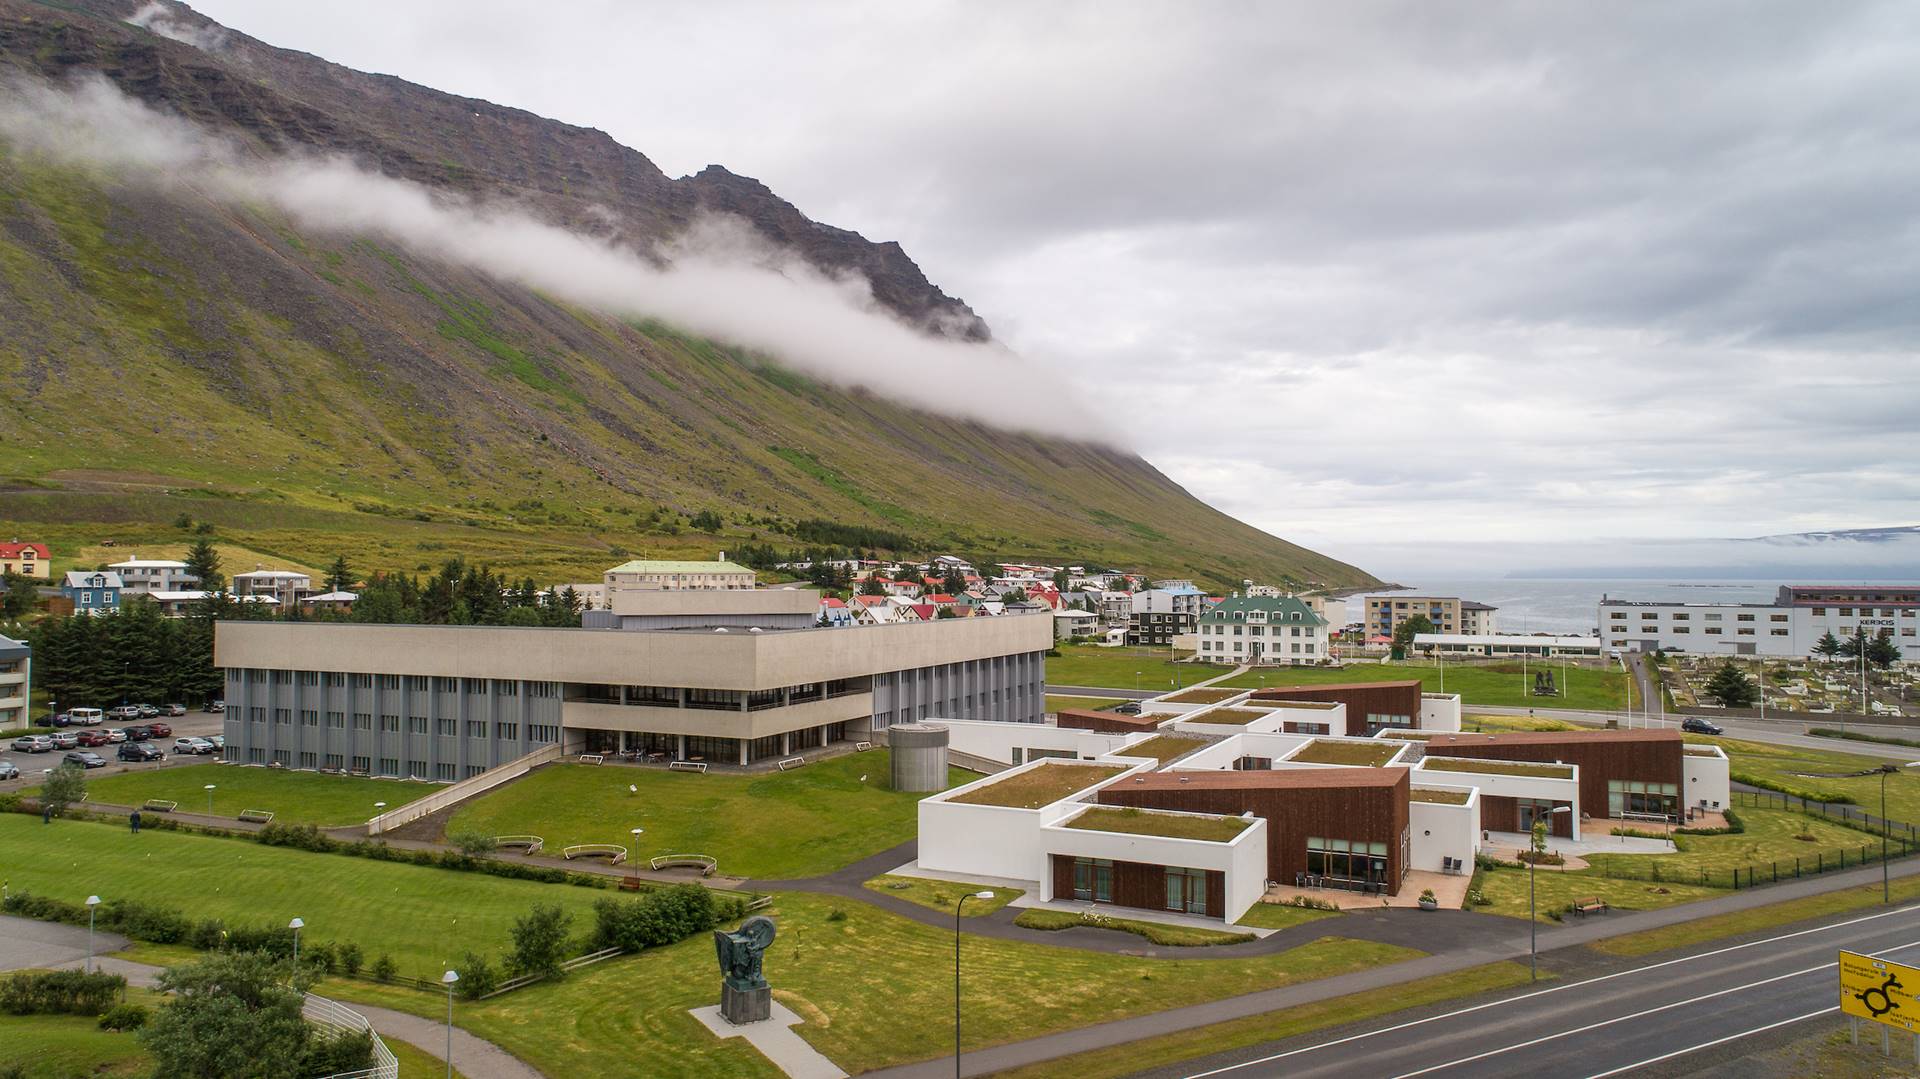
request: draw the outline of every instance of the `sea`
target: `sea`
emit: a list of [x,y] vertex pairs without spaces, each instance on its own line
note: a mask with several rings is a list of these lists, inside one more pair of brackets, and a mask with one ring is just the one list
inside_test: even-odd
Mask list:
[[[1419,581],[1400,594],[1450,596],[1479,601],[1499,608],[1494,620],[1499,633],[1591,634],[1597,630],[1597,605],[1603,597],[1634,600],[1706,602],[1772,602],[1781,584],[1856,584],[1860,582],[1799,579],[1733,580],[1503,578],[1487,579],[1446,578]],[[1365,596],[1391,592],[1366,592],[1347,597],[1345,623],[1359,621],[1365,609]]]

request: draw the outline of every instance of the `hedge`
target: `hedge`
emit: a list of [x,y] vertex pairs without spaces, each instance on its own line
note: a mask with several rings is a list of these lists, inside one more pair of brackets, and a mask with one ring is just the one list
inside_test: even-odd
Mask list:
[[14,974],[0,982],[0,1010],[14,1015],[55,1014],[99,1015],[121,999],[127,984],[124,976],[102,972],[86,973],[72,969]]

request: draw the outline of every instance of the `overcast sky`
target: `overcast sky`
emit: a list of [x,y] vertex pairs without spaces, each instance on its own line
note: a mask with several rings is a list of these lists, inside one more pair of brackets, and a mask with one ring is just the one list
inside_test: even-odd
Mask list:
[[814,218],[903,244],[932,279],[980,311],[1004,342],[1065,375],[1083,398],[1129,416],[1134,447],[1200,497],[1271,532],[1359,560],[1416,543],[1734,536],[1916,523],[1920,500],[1920,4],[1764,3],[1662,5],[1145,3],[636,4],[582,0],[548,6],[475,0],[199,1],[197,10],[270,43],[607,131],[677,176],[716,162],[762,180]]

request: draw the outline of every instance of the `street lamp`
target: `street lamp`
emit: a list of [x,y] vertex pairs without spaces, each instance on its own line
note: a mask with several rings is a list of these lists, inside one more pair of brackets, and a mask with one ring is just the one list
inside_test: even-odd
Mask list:
[[[1530,931],[1530,981],[1537,981],[1537,919],[1535,915],[1535,875],[1537,868],[1537,857],[1527,858],[1529,869],[1529,909]],[[1549,810],[1546,817],[1571,813],[1571,806],[1561,806]]]
[[95,910],[102,900],[96,895],[90,895],[85,902],[89,915],[88,950],[85,970],[89,974],[93,972],[94,931]]
[[447,1042],[445,1058],[446,1064],[446,1076],[450,1079],[453,1073],[452,1032],[453,1030],[453,1000],[454,986],[460,979],[456,971],[447,970],[441,980],[447,990]]
[[961,937],[960,926],[961,912],[966,900],[970,898],[985,900],[994,899],[994,891],[984,890],[979,892],[963,894],[956,903],[955,914],[955,1019],[954,1023],[955,1051],[955,1079],[960,1079],[961,1071],[961,976],[960,955]]
[[207,792],[208,812],[208,816],[213,816],[213,804],[214,792],[216,788],[216,784],[206,784],[203,789]]
[[297,975],[298,961],[299,931],[304,925],[303,919],[295,916],[288,924],[293,933],[293,949],[292,953],[294,969]]

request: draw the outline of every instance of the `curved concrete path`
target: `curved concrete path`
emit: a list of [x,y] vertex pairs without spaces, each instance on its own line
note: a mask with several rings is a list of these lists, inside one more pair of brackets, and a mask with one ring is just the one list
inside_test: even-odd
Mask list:
[[[86,963],[88,931],[83,928],[0,915],[0,970],[78,968]],[[494,1044],[455,1026],[453,1033],[453,1064],[469,1079],[543,1079],[543,1074]],[[344,1001],[339,1002],[365,1016],[382,1037],[406,1042],[443,1061],[447,1050],[447,1029],[444,1023],[385,1008]],[[95,968],[125,976],[130,984],[150,988],[163,968],[102,954],[127,947],[128,940],[117,934],[98,932],[93,942]]]

